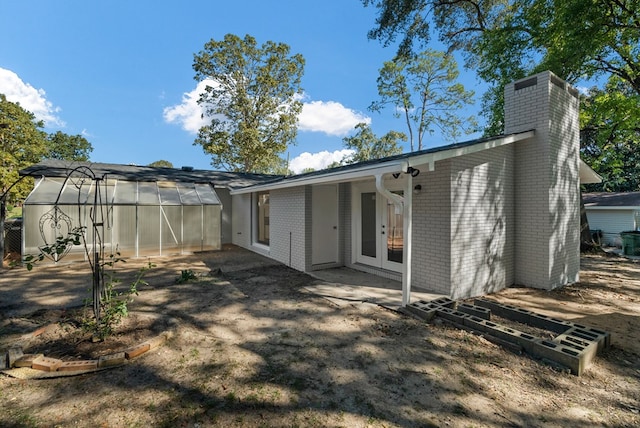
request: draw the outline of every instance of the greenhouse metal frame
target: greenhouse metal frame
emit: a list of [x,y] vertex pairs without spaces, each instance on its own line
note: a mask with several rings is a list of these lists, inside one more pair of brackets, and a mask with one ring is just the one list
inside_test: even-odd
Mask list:
[[[37,181],[32,192],[25,201],[23,211],[23,243],[22,254],[38,254],[43,246],[50,245],[59,237],[64,237],[77,227],[82,227],[87,248],[83,245],[73,245],[65,260],[77,260],[94,251],[93,241],[102,243],[107,254],[118,254],[123,257],[161,256],[211,250],[219,250],[221,246],[221,217],[222,205],[211,183],[202,183],[167,181],[137,181],[118,178],[62,177],[41,177]],[[98,227],[103,231],[98,241],[89,231],[93,230]]]

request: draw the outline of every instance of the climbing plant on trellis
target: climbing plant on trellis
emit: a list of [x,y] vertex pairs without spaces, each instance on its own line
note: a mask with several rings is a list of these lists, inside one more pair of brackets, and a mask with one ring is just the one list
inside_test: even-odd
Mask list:
[[[141,270],[127,291],[117,292],[113,285],[119,281],[112,276],[106,278],[105,269],[120,261],[119,253],[105,255],[104,232],[112,227],[113,207],[109,205],[107,187],[107,175],[97,176],[88,166],[80,166],[69,170],[61,186],[52,208],[41,216],[38,223],[43,244],[38,247],[39,255],[24,255],[23,262],[30,271],[36,263],[48,259],[56,263],[64,259],[75,246],[82,246],[91,269],[92,291],[90,300],[93,314],[93,320],[83,320],[83,325],[100,340],[111,334],[114,326],[128,313],[127,306],[132,300],[132,295],[137,295],[137,286],[145,282],[141,279],[146,269]],[[60,203],[63,192],[77,192],[77,205],[65,205],[66,208],[73,206],[77,208],[76,221],[64,210]],[[87,224],[83,224],[83,218],[88,218]]]

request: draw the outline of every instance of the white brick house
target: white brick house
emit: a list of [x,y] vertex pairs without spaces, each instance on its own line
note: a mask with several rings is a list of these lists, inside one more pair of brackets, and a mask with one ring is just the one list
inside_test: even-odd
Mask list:
[[[462,298],[486,294],[514,284],[549,289],[577,281],[579,271],[580,181],[599,179],[579,158],[578,96],[576,91],[549,71],[509,84],[505,89],[505,135],[404,154],[338,168],[283,178],[213,171],[180,170],[105,164],[88,164],[98,176],[143,182],[205,183],[215,189],[220,216],[216,229],[204,231],[219,243],[232,243],[270,257],[300,271],[308,271],[345,266],[402,282],[402,304],[409,304],[411,288]],[[20,172],[24,175],[66,177],[71,166],[53,162],[43,162]],[[178,243],[169,249],[160,244],[158,252],[181,251],[178,237],[186,227],[161,229],[159,240]],[[155,215],[158,224],[171,226],[168,217]]]
[[[548,71],[507,85],[505,89],[505,135],[395,156],[334,169],[288,177],[273,182],[232,190],[232,243],[271,257],[301,271],[345,266],[403,281],[403,304],[409,304],[411,288],[446,294],[453,298],[464,298],[493,292],[514,284],[549,289],[577,281],[579,273],[580,183],[578,96],[577,91]],[[266,233],[269,239],[257,239]]]

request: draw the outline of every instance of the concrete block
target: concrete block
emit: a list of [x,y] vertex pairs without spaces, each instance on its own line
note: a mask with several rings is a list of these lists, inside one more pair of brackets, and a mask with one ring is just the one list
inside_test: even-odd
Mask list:
[[443,297],[436,299],[429,302],[429,303],[440,306],[450,308],[455,308],[456,304],[456,302],[446,297]]
[[536,344],[539,338],[528,334],[502,325],[496,324],[495,326],[491,326],[487,333],[495,336],[501,339],[517,345],[527,352],[530,352]]
[[439,307],[436,311],[436,316],[443,318],[461,325],[465,325],[463,320],[471,315],[468,314],[454,310],[454,309],[446,307]]
[[585,357],[590,353],[584,353],[580,350],[573,347],[568,347],[561,344],[545,340],[539,340],[530,353],[537,357],[550,360],[558,363],[570,369],[573,374],[580,376],[584,371],[590,361]]
[[24,354],[23,356],[19,358],[14,362],[13,367],[19,368],[26,367],[31,368],[35,359],[45,356],[42,354]]
[[529,320],[528,324],[534,327],[544,329],[558,334],[562,334],[573,326],[573,324],[567,321],[562,320],[544,315],[535,313],[532,313]]
[[103,356],[99,357],[98,362],[98,367],[100,368],[111,367],[120,365],[124,364],[126,359],[125,352],[119,352],[117,353]]
[[567,330],[572,327],[572,323],[554,318],[510,305],[503,304],[487,299],[476,299],[474,303],[477,306],[488,308],[495,315],[511,320],[529,325],[533,327],[539,328],[559,334],[563,333]]
[[493,327],[497,326],[497,324],[472,315],[470,315],[463,319],[463,325],[476,331],[485,333],[490,332]]
[[38,370],[52,372],[57,370],[62,363],[62,361],[58,359],[47,357],[42,356],[33,360],[32,367],[33,369]]
[[600,330],[580,325],[574,324],[572,328],[568,329],[565,333],[557,337],[562,337],[570,341],[579,343],[580,342],[596,343],[598,352],[610,347],[611,341],[610,333]]
[[77,361],[65,361],[58,367],[57,371],[79,371],[94,370],[98,368],[98,360],[79,360]]
[[132,359],[146,352],[150,349],[150,344],[148,343],[142,343],[142,344],[129,348],[124,351],[126,359]]
[[458,311],[471,315],[473,315],[486,320],[491,320],[491,311],[487,308],[476,306],[465,303],[460,303],[457,307]]
[[427,309],[424,307],[418,307],[413,304],[409,304],[404,308],[408,313],[414,316],[427,322],[429,322],[435,317],[436,313],[435,308],[431,309]]

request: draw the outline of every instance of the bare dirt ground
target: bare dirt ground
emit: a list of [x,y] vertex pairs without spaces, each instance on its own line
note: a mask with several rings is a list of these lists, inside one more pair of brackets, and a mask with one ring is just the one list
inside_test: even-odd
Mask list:
[[[640,427],[640,264],[619,258],[594,255],[582,256],[581,283],[550,292],[513,287],[490,297],[500,301],[612,332],[613,346],[580,377],[557,370],[531,358],[508,351],[476,335],[437,322],[428,324],[379,306],[349,301],[338,304],[303,289],[318,280],[236,247],[225,247],[224,251],[152,260],[157,266],[149,274],[119,334],[102,344],[89,345],[70,321],[71,309],[81,304],[88,285],[88,270],[81,264],[8,270],[0,274],[0,348],[42,325],[55,325],[28,345],[34,349],[67,360],[89,358],[141,340],[173,325],[176,333],[166,344],[114,369],[72,377],[24,380],[0,373],[0,426],[40,426],[123,427],[138,426],[373,427],[470,427],[501,426],[554,427],[585,426]],[[131,261],[117,268],[125,280],[147,261]],[[198,280],[176,285],[175,280],[185,268],[201,275]]]

